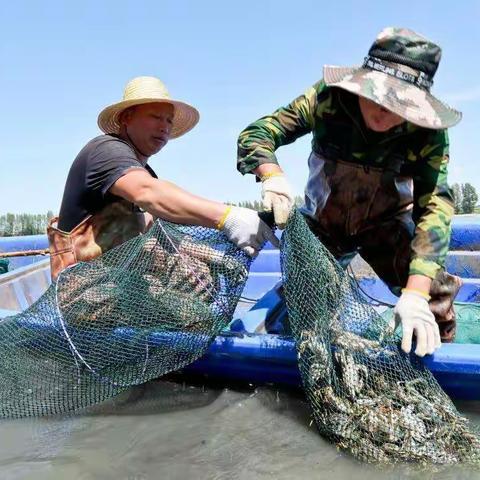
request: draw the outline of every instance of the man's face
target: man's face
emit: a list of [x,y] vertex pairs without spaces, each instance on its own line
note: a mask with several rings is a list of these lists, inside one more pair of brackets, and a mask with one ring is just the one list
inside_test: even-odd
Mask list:
[[363,97],[359,96],[359,103],[361,112],[365,123],[368,128],[376,132],[385,132],[405,122],[403,118],[398,115]]
[[158,153],[167,143],[170,137],[174,114],[174,109],[173,105],[166,103],[152,103],[137,106],[125,112],[122,121],[131,140],[140,153],[148,157]]

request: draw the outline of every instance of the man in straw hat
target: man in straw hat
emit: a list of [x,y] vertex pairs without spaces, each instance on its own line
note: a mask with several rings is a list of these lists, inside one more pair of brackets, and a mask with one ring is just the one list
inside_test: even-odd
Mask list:
[[414,333],[417,339],[416,355],[431,354],[444,341],[452,341],[456,329],[452,302],[462,282],[442,270],[449,245],[451,219],[454,211],[452,193],[447,183],[447,169],[449,158],[449,143],[446,129],[460,121],[462,115],[436,99],[429,91],[441,57],[441,48],[415,32],[402,28],[386,28],[378,35],[361,67],[348,68],[333,66],[324,66],[324,78],[288,105],[253,123],[240,134],[238,145],[238,169],[242,174],[253,173],[261,180],[264,209],[273,211],[277,225],[284,227],[293,204],[292,191],[276,159],[275,150],[309,133],[313,133],[312,150],[309,159],[309,178],[306,186],[304,212],[312,230],[343,265],[347,265],[358,251],[396,295],[401,295],[395,309],[395,321],[402,324],[403,333],[402,348],[409,353]]
[[222,230],[230,241],[250,255],[254,255],[265,241],[278,242],[272,231],[253,210],[230,206],[196,196],[165,180],[159,179],[147,162],[151,156],[159,152],[170,139],[179,137],[193,128],[199,120],[199,112],[188,104],[172,99],[163,83],[156,77],[138,77],[130,81],[125,88],[123,100],[105,108],[98,117],[98,125],[105,134],[92,139],[80,152],[73,163],[67,179],[59,216],[51,220],[48,230],[51,255],[52,278],[56,278],[64,268],[79,261],[91,260],[106,251],[145,231],[156,217],[178,223],[200,225]]

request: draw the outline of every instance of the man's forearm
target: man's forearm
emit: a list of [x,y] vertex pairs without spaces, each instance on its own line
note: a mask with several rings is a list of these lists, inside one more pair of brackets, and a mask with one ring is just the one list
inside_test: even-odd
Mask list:
[[192,194],[170,182],[153,178],[143,170],[136,169],[130,171],[116,181],[109,191],[115,195],[125,199],[139,206],[155,217],[178,223],[200,225],[208,227],[217,227],[226,213],[227,207],[224,203],[209,200]]
[[218,225],[225,213],[226,205],[220,202],[212,201],[190,193],[167,181],[159,180],[157,184],[148,192],[138,198],[136,203],[148,212],[157,217],[177,223],[199,225],[214,228]]
[[429,294],[432,282],[431,278],[425,275],[413,274],[408,277],[407,283],[405,287],[406,289],[421,292],[427,295]]
[[283,172],[280,166],[276,164],[272,163],[266,163],[260,165],[252,171],[256,176],[260,178],[266,175],[274,173],[283,173]]

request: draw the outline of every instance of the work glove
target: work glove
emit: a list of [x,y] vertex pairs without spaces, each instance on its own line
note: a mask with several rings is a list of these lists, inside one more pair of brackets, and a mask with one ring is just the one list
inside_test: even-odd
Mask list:
[[416,333],[416,348],[415,353],[422,358],[426,354],[432,354],[441,344],[439,329],[434,316],[430,309],[428,304],[429,296],[419,291],[404,289],[398,301],[394,310],[394,327],[396,328],[401,322],[403,333],[401,347],[404,352],[409,353],[411,349],[413,333]]
[[224,232],[228,239],[250,256],[256,256],[261,247],[266,241],[270,241],[275,247],[279,248],[280,244],[277,238],[270,227],[261,219],[256,211],[251,209],[233,206],[227,208],[223,218],[219,223],[217,227]]
[[294,199],[291,187],[282,173],[265,174],[261,179],[262,183],[262,199],[264,211],[273,211],[275,222],[278,228],[283,229],[287,222],[291,210],[294,204]]

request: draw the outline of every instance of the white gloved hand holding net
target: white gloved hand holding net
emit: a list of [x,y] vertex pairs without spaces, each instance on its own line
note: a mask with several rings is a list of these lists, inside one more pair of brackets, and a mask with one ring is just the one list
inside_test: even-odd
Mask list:
[[265,222],[261,220],[257,212],[251,209],[233,206],[227,208],[221,221],[219,222],[218,229],[223,231],[229,240],[235,244],[246,253],[251,256],[255,256],[266,241],[270,241],[275,247],[279,248],[279,241],[271,229]]
[[428,304],[429,296],[419,291],[408,289],[403,289],[402,294],[399,299],[394,310],[394,317],[395,327],[402,324],[402,349],[408,354],[412,347],[412,340],[414,332],[416,336],[416,348],[415,353],[422,358],[425,354],[432,354],[435,350],[441,346],[441,342],[439,328],[434,316],[430,309]]
[[279,172],[267,174],[261,177],[262,185],[262,201],[264,211],[273,211],[275,222],[278,228],[283,229],[287,222],[291,210],[294,204],[294,199],[291,187],[283,174]]

